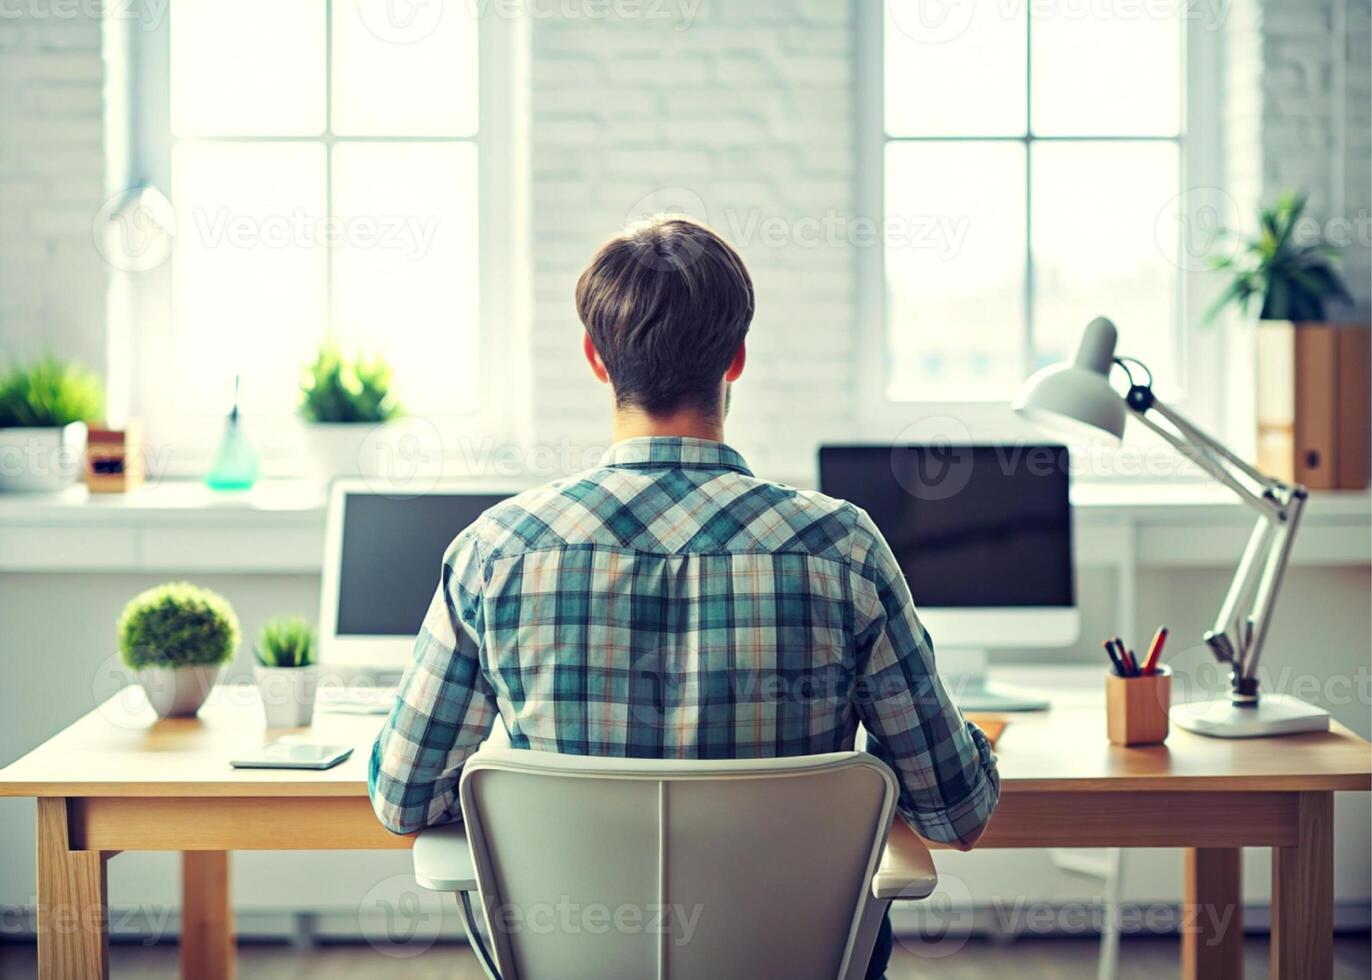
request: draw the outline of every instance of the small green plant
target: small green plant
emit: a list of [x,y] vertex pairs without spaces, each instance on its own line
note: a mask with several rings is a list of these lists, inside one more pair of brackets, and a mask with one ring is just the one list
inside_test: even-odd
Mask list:
[[321,348],[314,362],[306,367],[302,388],[301,412],[305,420],[316,423],[382,423],[394,417],[401,411],[390,393],[391,370],[380,357],[366,359],[360,356],[349,362],[335,345],[327,344]]
[[254,650],[255,659],[265,668],[296,668],[312,666],[316,661],[316,644],[315,631],[304,618],[284,616],[272,619],[263,626]]
[[15,427],[60,427],[76,422],[88,422],[101,418],[104,411],[104,394],[99,379],[92,373],[78,365],[48,356],[28,365],[15,365],[0,376],[0,428]]
[[240,637],[238,620],[230,604],[215,592],[184,582],[173,582],[154,587],[138,595],[125,607],[118,624],[119,647],[122,659],[129,668],[158,667],[170,668],[222,664],[232,658]]
[[[1246,242],[1236,254],[1218,258],[1212,264],[1215,269],[1231,273],[1233,277],[1228,286],[1206,313],[1206,321],[1213,321],[1226,307],[1235,306],[1246,316],[1255,297],[1261,297],[1260,319],[1316,322],[1325,320],[1325,302],[1332,298],[1351,300],[1347,289],[1329,260],[1339,250],[1323,240],[1301,243],[1295,234],[1307,202],[1307,195],[1287,192],[1282,195],[1275,206],[1260,211],[1258,236]],[[1236,237],[1234,233],[1226,230],[1226,237]]]

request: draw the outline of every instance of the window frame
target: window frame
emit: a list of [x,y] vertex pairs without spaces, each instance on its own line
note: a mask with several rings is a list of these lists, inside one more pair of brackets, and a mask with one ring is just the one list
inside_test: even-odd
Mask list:
[[[477,155],[478,275],[478,407],[475,411],[427,414],[443,444],[445,460],[469,461],[495,443],[518,443],[529,432],[531,407],[529,358],[531,307],[529,184],[529,26],[527,17],[477,17],[478,103],[476,134],[469,136],[351,136],[334,134],[330,117],[319,136],[265,139],[323,145],[329,174],[334,146],[346,142],[446,143],[474,145]],[[208,467],[223,417],[187,416],[166,411],[171,400],[154,389],[159,371],[176,368],[157,352],[174,331],[172,257],[156,268],[140,272],[113,271],[107,320],[107,373],[111,381],[111,415],[144,419],[149,444],[161,448],[162,475],[198,476]],[[126,35],[128,114],[127,166],[119,168],[126,187],[151,186],[170,196],[172,185],[172,149],[176,142],[170,119],[170,12],[152,22],[138,25]],[[252,435],[262,453],[265,476],[289,476],[307,472],[299,450],[303,422],[295,414],[259,416]],[[184,137],[187,142],[259,142],[258,137]],[[332,9],[337,0],[322,0],[326,6],[325,43],[332,45]],[[333,263],[330,259],[328,303],[332,303]],[[326,106],[331,102],[331,80],[326,78]]]
[[[884,4],[857,4],[855,19],[856,162],[855,193],[858,213],[884,218],[885,149],[891,142],[990,141],[1021,143],[1029,153],[1034,143],[1064,143],[1088,139],[1115,142],[1175,142],[1180,148],[1180,194],[1224,188],[1221,94],[1222,90],[1222,32],[1208,27],[1183,6],[1182,52],[1183,76],[1180,132],[1177,137],[1118,137],[1036,136],[1031,130],[1020,136],[956,136],[892,137],[885,131]],[[1018,419],[1008,408],[1014,391],[1006,391],[1005,400],[914,401],[894,400],[887,395],[889,357],[884,247],[880,243],[857,254],[857,306],[860,377],[880,380],[860,387],[856,412],[866,438],[897,439],[906,428],[931,419],[952,418],[977,441],[1043,437],[1041,432]],[[1223,329],[1201,326],[1202,315],[1216,288],[1212,272],[1179,268],[1177,308],[1181,378],[1159,378],[1159,382],[1184,391],[1170,402],[1209,429],[1240,437],[1222,393],[1226,343]],[[1024,350],[1028,369],[1033,317],[1032,214],[1025,212]],[[1026,198],[1032,164],[1026,160]],[[1023,16],[1029,16],[1029,6],[1020,6]]]

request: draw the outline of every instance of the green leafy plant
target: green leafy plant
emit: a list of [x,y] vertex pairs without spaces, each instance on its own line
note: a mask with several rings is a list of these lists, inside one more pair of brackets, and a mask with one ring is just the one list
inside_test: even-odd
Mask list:
[[157,586],[137,595],[125,608],[118,623],[119,649],[123,660],[130,668],[155,667],[169,668],[222,664],[232,658],[240,639],[239,622],[230,604],[215,592],[184,582],[174,582]]
[[394,417],[401,411],[390,393],[391,370],[380,357],[366,359],[360,356],[350,361],[333,345],[324,345],[313,363],[306,367],[302,388],[301,413],[307,421],[318,423],[382,423]]
[[[1234,254],[1216,259],[1212,264],[1214,268],[1232,274],[1231,282],[1207,312],[1206,319],[1210,322],[1227,307],[1235,306],[1246,316],[1255,297],[1261,297],[1260,319],[1316,322],[1325,320],[1325,302],[1332,298],[1351,300],[1348,291],[1329,259],[1339,250],[1323,240],[1302,243],[1297,240],[1296,231],[1307,202],[1307,195],[1285,192],[1273,208],[1262,209],[1259,218],[1259,233]],[[1226,237],[1238,237],[1226,230]]]
[[304,618],[287,616],[274,618],[266,623],[260,633],[254,651],[255,658],[262,666],[270,668],[296,668],[312,666],[316,661],[316,639],[314,630]]
[[94,374],[75,364],[46,356],[31,364],[13,366],[0,377],[0,428],[15,427],[60,427],[76,422],[88,422],[101,418],[104,410],[104,393],[99,380]]

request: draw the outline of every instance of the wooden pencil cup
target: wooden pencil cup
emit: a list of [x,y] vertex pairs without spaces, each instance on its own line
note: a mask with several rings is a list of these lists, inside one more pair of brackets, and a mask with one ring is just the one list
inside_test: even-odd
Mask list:
[[1125,678],[1112,672],[1106,675],[1106,705],[1108,737],[1112,744],[1126,746],[1162,744],[1168,736],[1171,680],[1170,668],[1160,665],[1153,674]]

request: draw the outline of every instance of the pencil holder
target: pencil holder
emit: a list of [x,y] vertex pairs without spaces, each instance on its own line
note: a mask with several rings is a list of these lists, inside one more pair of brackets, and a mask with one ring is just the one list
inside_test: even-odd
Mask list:
[[1166,740],[1169,730],[1171,670],[1163,665],[1153,673],[1134,677],[1123,677],[1111,672],[1106,677],[1106,706],[1108,737],[1112,744],[1127,746],[1158,744]]

